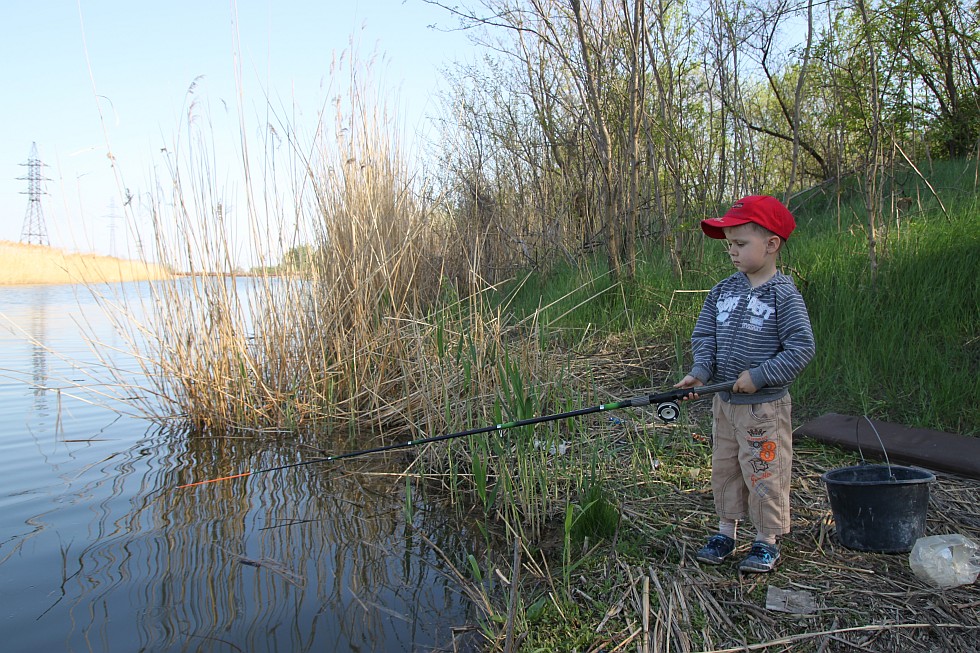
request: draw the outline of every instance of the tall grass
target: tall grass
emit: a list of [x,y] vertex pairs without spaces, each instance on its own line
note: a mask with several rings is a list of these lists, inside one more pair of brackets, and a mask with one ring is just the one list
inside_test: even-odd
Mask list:
[[222,164],[208,159],[209,148],[200,145],[174,155],[167,193],[157,198],[154,210],[159,256],[191,271],[190,279],[157,286],[153,349],[147,356],[149,377],[160,381],[159,395],[170,405],[162,414],[177,414],[198,429],[221,431],[240,429],[355,433],[362,430],[408,432],[442,414],[412,371],[425,368],[424,312],[441,293],[444,276],[451,273],[441,263],[452,244],[452,233],[423,202],[397,142],[388,135],[384,116],[367,110],[345,113],[339,107],[335,116],[323,116],[313,143],[301,145],[298,134],[287,133],[292,159],[286,169],[297,171],[289,193],[280,193],[273,160],[263,160],[260,173],[244,151],[246,212],[259,260],[267,260],[290,244],[303,244],[311,253],[302,269],[278,270],[263,264],[261,274],[246,280],[236,279],[229,203],[211,172]]
[[975,228],[977,203],[953,203],[947,216],[935,208],[914,217],[904,225],[901,236],[892,236],[887,256],[882,258],[876,279],[872,279],[863,249],[847,234],[824,234],[808,240],[804,256],[808,259],[804,294],[810,310],[819,354],[801,379],[798,390],[812,414],[814,409],[866,415],[912,425],[975,435],[980,427],[980,409],[973,398],[980,396],[980,294],[976,280],[980,272],[980,239]]

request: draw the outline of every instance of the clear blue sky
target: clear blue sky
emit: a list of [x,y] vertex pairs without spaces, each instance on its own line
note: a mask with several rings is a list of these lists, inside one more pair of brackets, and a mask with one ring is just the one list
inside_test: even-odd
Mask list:
[[25,165],[35,142],[48,179],[42,204],[51,245],[73,250],[123,254],[124,227],[119,219],[113,238],[115,252],[109,252],[111,214],[122,216],[122,198],[108,161],[111,150],[127,188],[148,190],[154,164],[160,169],[159,150],[172,144],[186,113],[189,87],[198,79],[194,97],[207,103],[218,130],[238,130],[238,103],[235,76],[235,40],[240,39],[243,100],[248,125],[265,113],[267,91],[275,106],[298,104],[294,127],[308,131],[329,94],[338,91],[329,74],[331,61],[353,45],[361,59],[379,56],[373,68],[402,108],[398,116],[409,130],[424,127],[424,118],[437,110],[432,98],[443,84],[440,69],[453,61],[474,59],[474,48],[463,33],[434,30],[429,25],[452,29],[457,23],[446,11],[417,0],[4,0],[0,5],[0,125],[0,240],[19,241],[28,205]]

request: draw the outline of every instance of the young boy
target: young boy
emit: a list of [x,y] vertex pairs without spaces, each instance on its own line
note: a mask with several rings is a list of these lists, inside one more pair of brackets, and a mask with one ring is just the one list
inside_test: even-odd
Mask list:
[[753,573],[773,571],[780,559],[776,538],[790,531],[790,492],[792,456],[791,401],[787,387],[810,361],[816,348],[805,303],[790,278],[776,270],[777,255],[796,226],[793,216],[781,202],[770,196],[748,196],[738,201],[724,216],[701,221],[701,228],[708,237],[727,240],[729,256],[738,272],[714,286],[707,297],[692,334],[694,366],[676,387],[693,389],[688,398],[697,398],[698,385],[733,380],[732,392],[716,393],[713,398],[712,492],[719,521],[718,530],[696,554],[698,561],[720,565],[736,549],[736,524],[747,516],[756,530],[750,553],[739,563],[739,571]]

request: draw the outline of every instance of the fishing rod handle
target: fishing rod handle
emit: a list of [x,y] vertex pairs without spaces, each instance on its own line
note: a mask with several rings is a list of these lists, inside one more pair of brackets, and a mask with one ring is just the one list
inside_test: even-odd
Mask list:
[[665,392],[646,395],[634,398],[628,401],[631,407],[637,407],[679,400],[691,394],[705,395],[714,393],[731,391],[735,381],[731,381],[707,385],[703,385],[689,388],[680,388]]

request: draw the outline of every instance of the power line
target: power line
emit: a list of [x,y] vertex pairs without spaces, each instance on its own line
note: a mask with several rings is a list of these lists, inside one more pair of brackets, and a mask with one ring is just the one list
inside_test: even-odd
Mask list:
[[32,148],[28,162],[22,165],[28,168],[28,175],[17,179],[28,181],[28,190],[25,194],[30,195],[21,235],[21,242],[43,245],[47,246],[49,244],[45,221],[41,204],[41,196],[45,194],[42,188],[42,182],[48,180],[42,174],[43,164],[38,157],[36,143],[32,143]]
[[116,247],[116,236],[117,222],[119,219],[115,199],[111,199],[109,206],[109,213],[104,217],[107,217],[109,221],[109,256],[117,256]]

